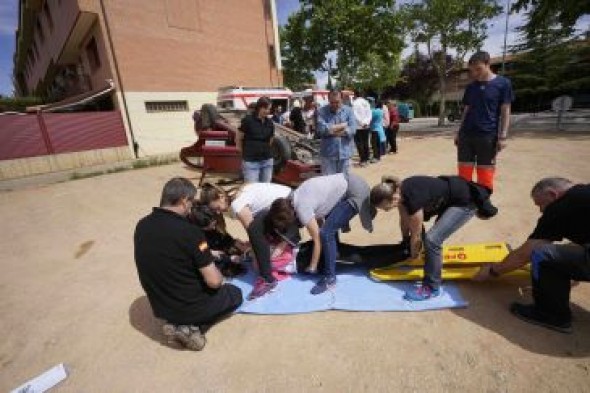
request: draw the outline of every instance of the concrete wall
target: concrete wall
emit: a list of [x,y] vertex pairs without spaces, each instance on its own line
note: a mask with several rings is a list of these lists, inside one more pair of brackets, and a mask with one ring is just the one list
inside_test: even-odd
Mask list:
[[[139,156],[178,152],[183,147],[190,145],[196,141],[196,137],[193,126],[192,114],[194,110],[200,109],[202,104],[216,102],[217,92],[126,92],[125,96],[127,103],[131,122],[136,141],[140,146]],[[188,101],[188,111],[178,112],[167,112],[147,113],[145,105],[145,101],[184,101]]]
[[79,152],[26,158],[0,161],[0,181],[25,177],[48,173],[82,168],[96,165],[107,164],[131,159],[132,157],[127,146],[120,147]]

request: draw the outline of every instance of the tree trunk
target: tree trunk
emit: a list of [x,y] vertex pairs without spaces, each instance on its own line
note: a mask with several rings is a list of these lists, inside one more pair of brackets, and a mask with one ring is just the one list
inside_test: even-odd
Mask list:
[[446,107],[446,79],[444,74],[439,76],[439,84],[440,88],[439,93],[439,111],[438,126],[444,126],[445,121]]

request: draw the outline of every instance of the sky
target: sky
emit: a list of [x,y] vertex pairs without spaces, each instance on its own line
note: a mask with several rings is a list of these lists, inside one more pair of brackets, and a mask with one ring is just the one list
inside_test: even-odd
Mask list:
[[[11,95],[13,90],[12,83],[12,69],[13,55],[15,48],[15,32],[17,24],[18,0],[0,0],[0,94],[5,95]],[[504,36],[505,20],[506,16],[504,12],[503,14],[489,22],[488,37],[484,44],[483,49],[489,52],[493,56],[498,56],[502,54]],[[276,0],[278,19],[281,25],[285,24],[290,14],[297,11],[299,7],[299,0]],[[517,37],[515,32],[515,28],[523,24],[524,19],[522,14],[511,14],[509,22],[508,45],[516,43]],[[578,22],[577,27],[585,30],[590,29],[590,16],[585,16]],[[325,85],[327,77],[323,72],[316,74],[319,86]],[[409,44],[402,54],[404,57],[410,53],[413,48]]]

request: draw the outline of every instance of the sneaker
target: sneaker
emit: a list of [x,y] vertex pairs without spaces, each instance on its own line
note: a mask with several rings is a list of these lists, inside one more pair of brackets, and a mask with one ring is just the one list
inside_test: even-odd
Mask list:
[[310,293],[313,295],[317,295],[323,293],[328,290],[332,288],[336,285],[336,281],[337,281],[335,276],[323,276],[318,282],[311,290]]
[[198,351],[202,350],[205,346],[206,342],[206,338],[201,332],[198,326],[188,325],[174,325],[169,323],[163,324],[163,333],[166,338],[168,343],[178,342],[186,348],[191,350]]
[[366,167],[370,164],[366,161],[363,161],[358,164],[358,166],[362,168]]
[[254,287],[252,291],[248,296],[247,300],[253,300],[261,297],[275,290],[278,284],[276,280],[270,283],[259,277],[255,283]]
[[372,164],[378,163],[381,160],[379,159],[373,158],[369,160],[369,163]]
[[440,295],[440,289],[435,289],[428,285],[422,284],[408,291],[404,295],[403,299],[410,301],[422,301],[437,297]]
[[534,305],[526,305],[517,303],[513,303],[510,307],[510,311],[518,318],[526,322],[547,328],[565,334],[571,334],[573,331],[571,322],[557,322],[541,315],[536,311]]

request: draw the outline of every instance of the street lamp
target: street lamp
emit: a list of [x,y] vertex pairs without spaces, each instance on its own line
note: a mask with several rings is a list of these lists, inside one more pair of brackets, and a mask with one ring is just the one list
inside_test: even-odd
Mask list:
[[510,0],[507,0],[506,11],[505,32],[504,39],[504,43],[502,61],[502,75],[505,75],[505,64],[507,45],[507,37],[509,21],[510,11]]

